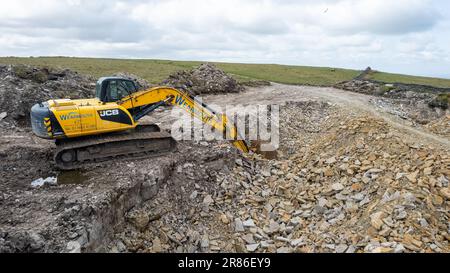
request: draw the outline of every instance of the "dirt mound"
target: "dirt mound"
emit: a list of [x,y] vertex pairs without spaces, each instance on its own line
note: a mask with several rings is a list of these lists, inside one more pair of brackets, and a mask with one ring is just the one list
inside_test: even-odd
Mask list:
[[355,92],[372,95],[382,95],[382,85],[370,81],[355,79],[354,80],[343,82],[337,84],[336,87],[337,88],[349,91]]
[[7,112],[5,120],[13,124],[28,125],[30,119],[28,119],[30,108],[36,103],[54,98],[73,98],[71,99],[90,97],[94,96],[95,83],[95,79],[87,76],[81,75],[76,72],[66,69],[56,69],[44,68],[22,65],[0,65],[0,113]]
[[160,84],[169,86],[186,91],[194,95],[221,93],[236,93],[242,91],[243,87],[233,78],[212,64],[206,63],[190,71],[179,71],[171,75]]

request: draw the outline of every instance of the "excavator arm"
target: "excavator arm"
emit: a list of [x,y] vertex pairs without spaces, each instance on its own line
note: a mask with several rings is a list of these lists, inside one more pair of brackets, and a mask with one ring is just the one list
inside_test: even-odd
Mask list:
[[209,125],[216,130],[224,134],[228,139],[232,139],[231,141],[234,146],[243,152],[247,153],[249,149],[245,141],[239,139],[238,132],[235,124],[227,119],[226,115],[216,112],[206,105],[194,99],[195,98],[184,92],[170,87],[156,87],[136,92],[121,99],[118,104],[127,109],[140,108],[141,110],[134,114],[134,119],[137,120],[141,118],[158,107],[163,104],[170,104],[181,108],[186,111],[192,116],[200,120],[204,123]]

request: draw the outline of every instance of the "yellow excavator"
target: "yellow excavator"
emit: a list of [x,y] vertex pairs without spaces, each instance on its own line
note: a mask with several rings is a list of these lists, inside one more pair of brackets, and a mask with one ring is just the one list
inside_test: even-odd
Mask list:
[[116,77],[103,77],[97,81],[95,98],[74,100],[68,99],[54,99],[36,104],[32,107],[30,114],[33,133],[41,138],[54,139],[57,147],[54,157],[55,162],[58,167],[65,170],[79,168],[89,163],[108,160],[119,156],[134,157],[154,156],[175,150],[176,142],[169,133],[161,131],[157,125],[140,125],[138,121],[159,107],[165,105],[174,105],[180,107],[224,135],[227,139],[231,139],[232,144],[242,152],[248,152],[249,148],[244,140],[239,140],[237,128],[234,123],[228,121],[226,115],[216,112],[187,93],[170,87],[156,87],[143,90],[138,90],[136,82],[126,78]]

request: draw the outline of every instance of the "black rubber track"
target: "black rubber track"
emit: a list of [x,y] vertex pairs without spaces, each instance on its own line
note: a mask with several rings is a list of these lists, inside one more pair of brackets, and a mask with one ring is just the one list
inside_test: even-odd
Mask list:
[[[155,156],[176,150],[176,142],[169,133],[164,132],[160,132],[158,127],[154,125],[148,125],[146,126],[138,126],[135,130],[118,133],[84,137],[57,141],[57,148],[54,157],[55,162],[58,168],[65,170],[77,169],[92,163],[102,162],[119,158],[142,158]],[[73,155],[74,159],[66,163],[62,159],[62,153],[69,153]]]

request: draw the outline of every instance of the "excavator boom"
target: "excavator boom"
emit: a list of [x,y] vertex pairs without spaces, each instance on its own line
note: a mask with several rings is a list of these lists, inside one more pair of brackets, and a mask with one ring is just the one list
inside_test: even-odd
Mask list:
[[249,151],[245,141],[239,139],[238,132],[235,124],[228,121],[226,115],[218,113],[203,103],[198,101],[193,97],[179,90],[168,87],[156,87],[150,89],[134,93],[122,99],[118,104],[127,109],[135,107],[139,107],[162,102],[170,104],[181,108],[189,113],[194,117],[209,125],[220,132],[222,132],[227,139],[232,139],[232,144],[241,151],[246,153]]

